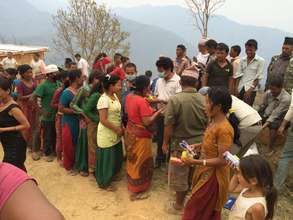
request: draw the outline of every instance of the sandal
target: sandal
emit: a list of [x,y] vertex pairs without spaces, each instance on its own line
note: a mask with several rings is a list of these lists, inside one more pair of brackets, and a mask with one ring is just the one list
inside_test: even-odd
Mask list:
[[175,203],[175,201],[171,201],[169,202],[168,202],[165,208],[165,210],[168,214],[177,215],[183,215],[183,208],[179,210],[175,208],[176,201]]
[[113,192],[117,191],[117,188],[111,185],[107,187],[103,190],[105,190],[109,192]]
[[68,173],[70,176],[74,176],[78,175],[78,172],[75,170],[72,170],[68,171]]
[[150,195],[148,194],[150,193],[144,192],[140,193],[134,193],[130,195],[130,200],[133,201],[143,200],[148,199]]
[[41,160],[39,159],[41,158],[39,153],[37,152],[32,152],[32,159],[35,161]]
[[82,171],[78,173],[83,177],[88,177],[89,175],[89,173],[87,172]]

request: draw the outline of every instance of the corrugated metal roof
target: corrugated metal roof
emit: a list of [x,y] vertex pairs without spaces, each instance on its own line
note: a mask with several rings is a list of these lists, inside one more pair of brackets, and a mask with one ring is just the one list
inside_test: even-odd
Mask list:
[[16,53],[28,53],[42,51],[48,51],[49,48],[48,47],[40,46],[30,46],[22,45],[4,44],[0,44],[0,54],[9,52]]

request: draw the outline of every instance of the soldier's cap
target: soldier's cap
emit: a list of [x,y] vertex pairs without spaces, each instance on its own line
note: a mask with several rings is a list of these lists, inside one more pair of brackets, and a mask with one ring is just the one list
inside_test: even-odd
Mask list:
[[293,38],[291,37],[285,37],[284,44],[285,45],[293,45]]

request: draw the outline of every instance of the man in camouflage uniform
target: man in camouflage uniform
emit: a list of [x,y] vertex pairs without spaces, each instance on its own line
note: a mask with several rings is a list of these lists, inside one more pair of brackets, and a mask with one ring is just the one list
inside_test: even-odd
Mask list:
[[273,56],[269,66],[268,68],[268,72],[266,84],[266,89],[268,89],[268,86],[271,79],[276,75],[281,76],[284,80],[284,86],[285,90],[291,94],[291,91],[293,87],[293,53],[292,55],[293,49],[293,38],[287,37],[286,36],[282,49],[282,53],[281,55]]
[[289,62],[289,64],[285,73],[284,80],[284,89],[290,94],[291,94],[293,87],[293,58],[292,56]]

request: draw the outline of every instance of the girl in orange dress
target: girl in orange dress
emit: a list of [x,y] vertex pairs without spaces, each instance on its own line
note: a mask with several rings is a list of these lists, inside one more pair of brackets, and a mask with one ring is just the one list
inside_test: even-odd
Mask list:
[[231,107],[232,100],[228,90],[221,88],[210,88],[210,89],[206,98],[206,115],[210,118],[210,122],[205,132],[203,142],[192,146],[194,149],[199,148],[201,152],[201,158],[196,160],[188,158],[183,159],[185,164],[190,165],[197,165],[193,178],[193,182],[192,195],[185,208],[183,220],[216,220],[221,219],[221,211],[227,199],[228,188],[229,184],[229,167],[223,157],[224,152],[229,151],[233,143],[234,133],[233,128],[227,118],[226,115]]

